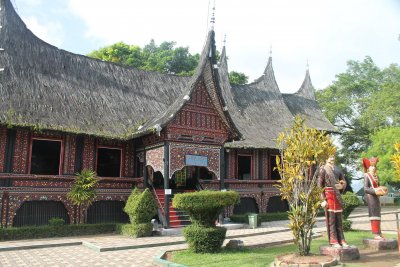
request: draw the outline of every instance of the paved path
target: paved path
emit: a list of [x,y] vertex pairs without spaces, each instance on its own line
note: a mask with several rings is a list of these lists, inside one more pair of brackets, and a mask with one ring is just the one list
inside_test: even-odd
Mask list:
[[[163,251],[181,249],[187,248],[182,236],[164,236],[134,239],[118,235],[100,235],[94,236],[80,237],[14,241],[0,242],[0,267],[19,266],[143,266],[154,266],[153,258]],[[229,239],[239,238],[244,241],[246,246],[265,246],[287,242],[291,242],[292,238],[291,233],[287,226],[288,221],[278,221],[274,222],[263,223],[262,227],[254,229],[246,229],[228,230],[226,243]],[[351,218],[354,222],[353,225],[355,229],[359,229],[370,230],[366,207],[358,208],[352,213]],[[383,230],[390,231],[396,231],[395,215],[385,214],[387,212],[394,212],[393,208],[383,208]],[[314,233],[325,232],[325,223],[323,218],[319,218]],[[31,248],[36,246],[47,246],[44,248]],[[28,250],[26,247],[32,247]]]

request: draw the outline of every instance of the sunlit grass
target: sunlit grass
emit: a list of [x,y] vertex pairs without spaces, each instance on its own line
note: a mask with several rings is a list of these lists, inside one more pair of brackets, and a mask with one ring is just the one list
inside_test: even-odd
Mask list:
[[[173,262],[178,263],[192,267],[193,266],[216,266],[221,267],[228,266],[226,267],[241,266],[269,266],[274,259],[276,255],[293,252],[293,253],[297,252],[297,247],[292,244],[287,245],[261,248],[246,248],[240,251],[228,250],[224,249],[219,253],[209,254],[197,254],[187,251],[178,251],[173,253]],[[362,243],[364,238],[371,238],[371,233],[366,231],[351,231],[345,233],[346,240],[349,244],[354,245],[360,248],[364,247]],[[313,240],[311,248],[311,253],[319,254],[319,246],[327,244],[327,236]],[[346,266],[356,267],[360,265],[346,264]],[[393,235],[385,235],[385,237],[396,237]]]

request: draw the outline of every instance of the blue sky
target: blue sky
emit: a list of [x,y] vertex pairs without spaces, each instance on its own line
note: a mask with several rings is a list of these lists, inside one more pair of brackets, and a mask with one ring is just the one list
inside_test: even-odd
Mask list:
[[[261,75],[268,59],[271,45],[276,78],[282,92],[295,92],[300,86],[304,77],[307,59],[309,63],[311,76],[314,86],[318,89],[324,88],[334,80],[335,74],[346,71],[346,61],[350,59],[361,60],[368,54],[382,68],[392,63],[400,63],[400,0],[338,0],[332,1],[246,0],[216,0],[216,22],[215,26],[217,47],[220,51],[226,33],[226,44],[230,70],[234,70],[246,73],[252,81]],[[126,0],[11,0],[16,7],[19,14],[31,30],[42,39],[60,48],[79,54],[86,54],[95,49],[120,41],[132,44],[143,46],[153,38],[158,43],[165,41],[176,41],[179,46],[188,46],[192,53],[200,52],[208,29],[209,13],[209,0],[148,0],[144,1]]]

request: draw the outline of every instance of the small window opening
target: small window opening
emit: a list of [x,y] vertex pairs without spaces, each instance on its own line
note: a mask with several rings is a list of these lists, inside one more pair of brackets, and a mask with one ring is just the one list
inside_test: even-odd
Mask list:
[[44,140],[34,139],[33,138],[32,143],[31,161],[30,172],[31,174],[52,175],[59,175],[60,173],[61,144],[61,141]]
[[276,157],[277,156],[273,155],[271,156],[270,157],[270,162],[269,167],[270,165],[270,170],[271,180],[278,180],[282,179],[280,177],[279,171],[274,167],[277,167]]
[[120,177],[121,161],[121,149],[103,148],[98,148],[97,155],[97,175],[103,177]]
[[239,155],[238,158],[238,179],[241,180],[250,180],[251,178],[251,156],[247,156]]

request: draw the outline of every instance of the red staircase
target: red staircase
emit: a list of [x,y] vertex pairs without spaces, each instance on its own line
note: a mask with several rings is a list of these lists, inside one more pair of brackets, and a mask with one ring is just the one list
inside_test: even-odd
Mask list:
[[[191,223],[188,215],[186,214],[182,211],[177,210],[172,207],[172,202],[170,198],[169,209],[169,214],[170,228],[176,228],[183,227],[190,224]],[[154,191],[156,195],[155,197],[158,204],[158,206],[161,211],[163,218],[164,216],[164,201],[165,197],[164,193],[164,189],[155,189],[153,192],[154,195]],[[193,190],[186,190],[182,192],[193,192]]]

